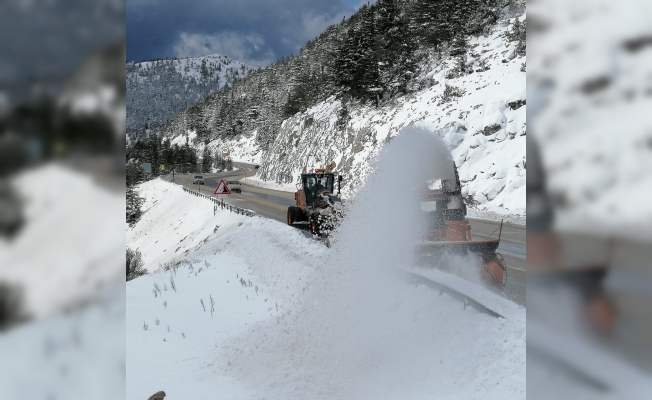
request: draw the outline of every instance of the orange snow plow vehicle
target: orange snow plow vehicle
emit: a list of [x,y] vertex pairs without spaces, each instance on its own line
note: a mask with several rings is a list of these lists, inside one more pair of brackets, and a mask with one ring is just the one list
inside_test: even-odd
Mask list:
[[507,277],[506,272],[506,264],[502,255],[496,251],[499,245],[502,228],[502,220],[495,239],[473,240],[470,223],[466,218],[467,211],[461,192],[461,186],[456,166],[454,164],[454,172],[455,180],[449,179],[443,179],[435,183],[426,190],[421,192],[421,210],[427,214],[428,229],[423,239],[419,244],[419,255],[430,265],[435,264],[444,270],[448,269],[445,256],[450,254],[461,255],[475,254],[480,261],[479,269],[482,277],[485,281],[501,289],[505,286]]

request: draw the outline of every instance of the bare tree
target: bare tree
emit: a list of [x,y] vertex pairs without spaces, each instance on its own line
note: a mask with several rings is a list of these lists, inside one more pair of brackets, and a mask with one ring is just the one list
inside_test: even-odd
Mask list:
[[126,281],[129,281],[146,274],[147,272],[144,266],[141,253],[137,250],[133,250],[127,247],[126,252]]

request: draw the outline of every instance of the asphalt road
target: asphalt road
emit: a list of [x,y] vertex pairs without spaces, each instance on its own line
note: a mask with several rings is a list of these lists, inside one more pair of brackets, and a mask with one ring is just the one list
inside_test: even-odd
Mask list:
[[[293,193],[273,190],[250,185],[243,184],[242,193],[233,193],[225,197],[225,202],[241,208],[248,209],[255,212],[259,215],[285,223],[286,222],[287,208],[294,204],[294,197]],[[203,174],[205,185],[197,185],[192,183],[195,174],[183,174],[174,176],[174,183],[179,184],[187,188],[208,194],[212,194],[221,180],[239,180],[246,176],[253,176],[255,173],[254,165],[248,164],[234,163],[235,166],[242,169],[236,171],[213,174]],[[168,181],[173,181],[172,175],[168,175],[163,178]]]
[[[521,305],[525,306],[526,300],[526,268],[525,264],[526,246],[526,233],[525,226],[508,223],[504,223],[501,235],[501,241],[497,251],[504,256],[507,266],[507,281],[505,289],[506,296]],[[225,198],[225,202],[241,208],[252,210],[261,216],[286,223],[287,208],[294,204],[294,193],[274,190],[242,184],[242,193],[233,193]],[[236,171],[213,174],[203,174],[205,185],[196,185],[192,183],[194,174],[175,175],[173,182],[211,195],[221,180],[236,180],[255,174],[254,164],[234,163],[240,169]],[[485,239],[489,237],[497,237],[500,222],[475,219],[469,219],[474,239]],[[163,178],[172,182],[171,175]]]

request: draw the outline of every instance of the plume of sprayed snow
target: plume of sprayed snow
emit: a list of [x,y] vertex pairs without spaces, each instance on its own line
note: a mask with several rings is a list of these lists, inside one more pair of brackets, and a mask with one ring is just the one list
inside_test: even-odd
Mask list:
[[424,215],[420,210],[418,191],[426,188],[426,182],[435,179],[454,179],[451,156],[444,144],[430,132],[424,129],[411,126],[403,129],[381,152],[372,164],[374,172],[349,206],[348,216],[333,238],[333,250],[334,258],[330,261],[337,266],[357,266],[357,268],[346,268],[347,271],[360,270],[360,268],[395,268],[410,261],[406,256],[426,228]]
[[[424,189],[428,180],[454,178],[450,153],[444,144],[428,130],[415,127],[407,127],[383,149],[373,164],[374,172],[351,204],[347,218],[335,234],[331,258],[326,262],[321,281],[317,282],[313,304],[315,308],[310,326],[320,326],[322,342],[328,350],[323,366],[333,375],[350,384],[348,395],[357,396],[364,385],[357,379],[352,381],[346,378],[353,376],[363,378],[380,365],[400,363],[389,351],[405,332],[397,326],[401,323],[387,313],[401,301],[398,267],[415,265],[413,248],[426,229],[426,220],[419,206],[420,198],[418,191]],[[415,354],[405,354],[409,358]]]
[[[382,150],[374,164],[374,173],[352,202],[347,217],[338,230],[325,259],[316,260],[318,265],[301,306],[293,310],[286,310],[271,324],[256,327],[251,334],[237,339],[223,348],[221,360],[244,381],[263,390],[269,398],[291,398],[299,394],[303,398],[400,398],[404,396],[415,398],[425,395],[423,384],[439,374],[451,377],[465,375],[475,361],[451,345],[450,338],[465,330],[465,336],[488,338],[487,332],[474,332],[467,328],[469,314],[459,317],[444,297],[437,297],[440,306],[434,307],[432,290],[407,285],[396,267],[413,265],[413,249],[425,227],[425,218],[420,210],[418,190],[424,188],[427,180],[449,178],[453,173],[449,152],[441,141],[426,130],[410,127],[405,129]],[[447,389],[459,394],[459,384]],[[442,368],[440,359],[447,359],[447,365]],[[483,346],[494,352],[497,347]],[[457,342],[469,340],[458,337]]]

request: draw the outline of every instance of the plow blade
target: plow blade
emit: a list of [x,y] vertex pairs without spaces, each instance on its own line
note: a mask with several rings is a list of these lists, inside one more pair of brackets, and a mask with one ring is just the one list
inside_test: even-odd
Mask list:
[[422,260],[421,266],[431,266],[445,270],[449,269],[445,264],[446,259],[445,254],[450,254],[462,256],[470,254],[476,254],[481,261],[478,266],[482,278],[488,283],[500,289],[504,288],[507,279],[506,264],[502,255],[496,251],[499,245],[499,239],[495,240],[473,241],[437,242],[423,241],[417,245],[417,254]]

